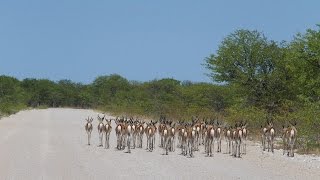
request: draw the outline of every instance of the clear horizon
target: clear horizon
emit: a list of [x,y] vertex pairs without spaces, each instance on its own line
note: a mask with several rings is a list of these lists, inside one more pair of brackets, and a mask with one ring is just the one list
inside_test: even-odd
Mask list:
[[314,29],[319,22],[319,13],[320,1],[293,1],[285,0],[280,2],[273,0],[266,2],[259,3],[253,0],[239,1],[203,1],[195,3],[191,1],[169,1],[153,2],[144,0],[124,3],[118,2],[75,0],[46,2],[39,0],[24,1],[20,0],[13,0],[0,2],[0,75],[6,75],[15,77],[19,79],[30,78],[45,78],[55,81],[63,79],[69,79],[75,82],[90,83],[98,76],[103,75],[118,74],[129,80],[146,81],[164,78],[173,78],[181,81],[188,80],[195,82],[211,82],[210,78],[205,75],[208,71],[201,65],[206,57],[215,52],[223,38],[237,29],[246,29],[262,31],[270,39],[277,41],[290,41],[297,32],[304,32],[309,28]]

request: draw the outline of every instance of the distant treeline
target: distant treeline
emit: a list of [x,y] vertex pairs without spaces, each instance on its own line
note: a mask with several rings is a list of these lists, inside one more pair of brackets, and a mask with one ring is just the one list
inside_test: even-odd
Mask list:
[[298,122],[299,147],[307,152],[311,149],[316,149],[320,147],[320,41],[320,31],[309,29],[304,33],[295,35],[293,41],[280,43],[267,39],[262,32],[246,30],[238,30],[224,38],[216,52],[205,59],[203,64],[209,71],[208,75],[212,78],[214,83],[196,83],[188,81],[180,81],[168,78],[146,82],[130,81],[116,74],[97,77],[92,83],[87,85],[66,80],[55,82],[45,79],[25,79],[20,81],[15,78],[6,76],[0,76],[0,110],[2,114],[10,114],[27,107],[60,107],[93,108],[120,114],[145,116],[158,118],[161,114],[176,120],[190,120],[192,116],[196,116],[208,118],[219,118],[231,125],[236,121],[244,120],[248,122],[251,132],[259,131],[260,126],[265,124],[267,119],[274,121],[279,137],[282,125],[287,126],[289,120]]
[[194,115],[203,115],[210,116],[217,112],[223,111],[227,107],[231,100],[228,94],[231,89],[225,86],[215,85],[208,83],[193,83],[189,81],[182,82],[172,79],[163,79],[146,82],[129,81],[117,74],[97,77],[92,83],[87,85],[79,83],[75,83],[69,80],[63,80],[56,82],[45,79],[25,79],[21,81],[15,78],[6,76],[0,76],[0,109],[2,113],[10,114],[22,107],[63,107],[86,108],[97,108],[118,113],[124,113],[128,115],[133,115],[156,116],[165,115],[177,119],[185,118]]

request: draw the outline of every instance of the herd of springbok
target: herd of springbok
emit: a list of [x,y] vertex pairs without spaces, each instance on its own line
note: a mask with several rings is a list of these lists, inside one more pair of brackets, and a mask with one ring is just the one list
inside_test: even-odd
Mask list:
[[[157,121],[153,121],[147,122],[132,118],[126,118],[106,119],[105,116],[101,117],[98,114],[98,124],[99,146],[103,148],[103,140],[105,140],[105,148],[108,149],[110,148],[109,140],[112,129],[112,120],[116,124],[114,128],[117,140],[116,148],[119,150],[123,150],[127,149],[126,153],[131,153],[131,149],[139,148],[143,148],[143,139],[145,135],[147,139],[146,150],[152,152],[156,146],[156,134],[158,134],[159,140],[159,147],[163,148],[164,154],[167,155],[171,152],[175,151],[176,147],[181,149],[181,154],[190,157],[194,157],[194,152],[199,150],[199,146],[204,146],[205,155],[209,157],[213,156],[214,149],[216,144],[216,152],[221,152],[221,143],[223,138],[226,143],[226,154],[230,154],[235,157],[240,157],[246,153],[246,143],[248,135],[247,124],[246,122],[238,122],[233,126],[229,126],[223,125],[219,120],[210,120],[195,118],[193,118],[191,122],[175,122],[162,117]],[[296,123],[290,123],[288,127],[283,126],[282,136],[283,144],[283,154],[287,153],[287,156],[294,157],[294,147],[297,135]],[[273,122],[267,121],[267,125],[265,127],[261,126],[261,134],[263,151],[266,151],[266,141],[268,151],[274,152],[275,129],[273,126]],[[91,134],[93,129],[93,118],[88,117],[85,127],[88,137],[88,145],[90,145]]]

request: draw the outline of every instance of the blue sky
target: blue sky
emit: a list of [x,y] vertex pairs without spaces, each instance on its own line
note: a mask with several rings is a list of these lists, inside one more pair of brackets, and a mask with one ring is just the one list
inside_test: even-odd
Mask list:
[[223,38],[237,29],[243,28],[253,30],[263,31],[268,38],[279,41],[284,40],[291,40],[294,34],[298,32],[303,32],[308,28],[316,28],[316,24],[320,24],[320,1],[270,0],[262,2],[255,0],[196,1],[186,0],[134,0],[130,1],[85,0],[0,0],[0,74],[10,75],[21,79],[29,77],[40,78],[48,78],[52,80],[69,79],[79,82],[90,83],[96,76],[117,73],[130,80],[146,81],[168,77],[180,80],[203,81],[207,82],[211,80],[204,74],[208,71],[200,64],[204,63],[204,58],[215,52]]

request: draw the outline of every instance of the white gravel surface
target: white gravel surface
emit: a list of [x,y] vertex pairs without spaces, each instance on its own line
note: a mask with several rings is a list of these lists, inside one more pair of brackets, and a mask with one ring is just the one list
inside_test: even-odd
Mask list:
[[[274,154],[261,151],[259,144],[248,142],[247,154],[240,158],[234,158],[224,153],[215,153],[213,157],[205,157],[202,149],[195,153],[195,158],[187,158],[180,155],[180,148],[166,156],[161,148],[157,147],[154,152],[148,152],[144,149],[133,149],[131,155],[115,149],[116,143],[114,130],[112,130],[110,141],[111,149],[105,149],[98,146],[97,122],[95,119],[91,146],[87,146],[87,137],[84,129],[85,119],[88,116],[96,117],[98,113],[91,110],[63,109],[47,109],[45,110],[33,110],[23,111],[0,120],[0,180],[90,180],[121,179],[136,180],[145,179],[149,180],[156,179],[179,179],[183,180],[194,179],[305,179],[320,179],[320,158],[317,156],[297,155],[293,158],[284,157],[281,150],[276,150]],[[225,142],[223,141],[223,152],[225,151]],[[157,136],[156,142],[158,146],[159,140]]]

